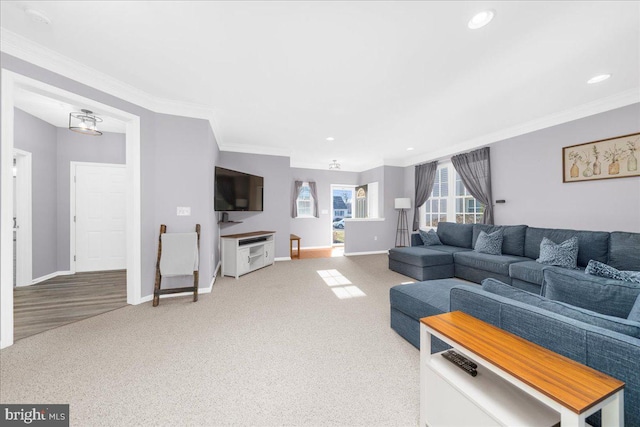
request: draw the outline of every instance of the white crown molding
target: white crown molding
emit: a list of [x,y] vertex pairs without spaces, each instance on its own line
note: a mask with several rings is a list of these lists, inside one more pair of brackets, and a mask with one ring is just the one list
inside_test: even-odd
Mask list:
[[569,109],[543,117],[515,126],[475,138],[426,154],[405,158],[404,164],[399,164],[405,167],[429,161],[445,158],[463,151],[477,148],[497,142],[547,128],[626,106],[640,102],[640,87],[629,90],[600,99]]
[[268,155],[290,157],[291,155],[291,150],[283,148],[261,146],[257,145],[245,145],[223,144],[218,141],[218,145],[221,151],[235,152],[244,153],[255,154]]
[[214,118],[213,109],[204,105],[166,99],[154,96],[104,73],[58,53],[4,28],[0,28],[0,50],[10,55],[106,93],[149,110],[158,113],[208,120],[216,137],[218,144],[222,145],[219,136],[214,132],[217,128]]

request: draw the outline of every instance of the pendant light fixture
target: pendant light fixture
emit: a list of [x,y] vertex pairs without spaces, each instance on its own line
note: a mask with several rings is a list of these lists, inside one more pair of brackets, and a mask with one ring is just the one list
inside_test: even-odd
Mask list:
[[333,160],[332,163],[329,164],[329,169],[332,170],[340,170],[341,168],[340,164],[336,162],[338,161],[337,160]]
[[96,136],[102,135],[102,132],[98,131],[96,124],[103,121],[102,119],[94,115],[92,111],[81,108],[81,112],[71,112],[69,115],[69,129],[73,131],[87,135]]

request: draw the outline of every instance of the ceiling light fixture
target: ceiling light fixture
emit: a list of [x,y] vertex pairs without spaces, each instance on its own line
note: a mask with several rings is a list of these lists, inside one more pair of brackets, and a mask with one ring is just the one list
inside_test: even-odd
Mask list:
[[329,141],[334,141],[334,138],[332,137],[327,137],[326,140]]
[[409,147],[405,150],[409,151],[413,151],[415,149],[413,147]]
[[24,12],[31,20],[37,23],[44,24],[50,24],[51,20],[43,13],[35,9],[26,9]]
[[586,82],[589,84],[593,84],[601,82],[606,80],[610,78],[611,76],[611,74],[602,74],[593,77]]
[[483,27],[489,23],[494,17],[496,13],[492,10],[486,10],[478,13],[471,18],[468,23],[468,28],[473,29],[478,29]]
[[329,164],[329,170],[340,170],[341,168],[341,166],[338,162],[337,164],[337,160],[333,160],[332,163]]
[[73,112],[69,114],[69,130],[70,130],[87,135],[96,136],[102,135],[102,132],[98,131],[96,124],[103,121],[102,119],[94,115],[92,111],[81,108],[81,112]]

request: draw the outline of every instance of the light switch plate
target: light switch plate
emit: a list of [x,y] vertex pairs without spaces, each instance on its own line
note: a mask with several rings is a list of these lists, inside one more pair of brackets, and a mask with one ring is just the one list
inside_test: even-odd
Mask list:
[[177,207],[177,216],[190,216],[191,214],[191,212],[190,207]]
[[321,214],[325,215],[328,214],[328,210],[324,209],[321,211]]

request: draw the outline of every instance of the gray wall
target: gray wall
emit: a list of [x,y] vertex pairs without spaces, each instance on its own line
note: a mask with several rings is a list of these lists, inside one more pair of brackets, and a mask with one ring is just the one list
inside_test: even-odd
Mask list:
[[57,213],[56,206],[57,180],[56,145],[57,132],[55,127],[17,108],[14,111],[14,147],[32,153],[32,273],[33,279],[57,272]]
[[640,132],[640,103],[628,106],[496,143],[491,146],[492,182],[494,199],[505,199],[507,203],[495,205],[496,224],[525,224],[542,227],[582,229],[591,230],[640,232],[640,177],[613,179],[572,183],[562,183],[562,147]]
[[[331,185],[357,185],[363,183],[359,181],[359,173],[353,172],[323,170],[299,168],[291,168],[291,179],[288,188],[288,217],[290,220],[290,232],[301,237],[301,245],[303,248],[324,247],[330,247],[332,244],[332,225],[333,215],[331,211]],[[293,186],[295,180],[304,181],[316,181],[318,200],[319,218],[291,218],[291,206],[294,190]],[[324,210],[328,212],[325,214],[321,213]]]
[[66,271],[70,270],[70,161],[102,163],[126,164],[126,146],[124,134],[105,132],[102,136],[96,137],[84,135],[69,130],[65,128],[56,128],[57,146],[56,158],[57,172],[57,203],[56,207],[57,217],[57,271]]
[[292,183],[289,157],[250,154],[231,152],[221,152],[217,166],[264,177],[264,210],[260,212],[229,212],[229,221],[242,221],[242,224],[227,224],[221,225],[220,234],[225,235],[256,231],[276,231],[275,257],[289,257],[290,211],[290,198]]
[[[494,200],[505,199],[507,203],[494,205],[496,224],[526,224],[530,226],[610,231],[619,230],[623,231],[640,232],[640,177],[569,183],[562,183],[562,147],[640,132],[640,103],[628,106],[498,142],[490,145],[491,151],[492,183]],[[405,167],[404,193],[414,201],[414,166]]]
[[379,182],[379,202],[381,206],[380,217],[385,220],[357,221],[345,221],[345,254],[385,251],[395,246],[396,227],[398,214],[394,207],[394,198],[404,197],[404,168],[389,166],[384,166],[360,173],[360,179],[361,183]]
[[34,279],[59,271],[69,271],[70,264],[70,161],[121,164],[125,164],[125,138],[123,134],[105,132],[101,137],[92,137],[73,132],[63,128],[57,128],[21,110],[16,108],[14,121],[15,147],[32,153],[32,207],[33,247],[32,262]]
[[[218,260],[217,245],[212,244],[218,240],[217,226],[213,212],[213,166],[217,160],[218,150],[208,121],[158,114],[155,121],[156,144],[155,167],[155,182],[157,191],[155,201],[155,226],[158,234],[161,223],[167,225],[167,232],[193,232],[197,223],[201,224],[200,249],[200,286],[204,287],[209,285]],[[163,288],[188,286],[188,278],[163,278]],[[178,206],[191,208],[191,216],[177,216]]]

